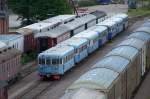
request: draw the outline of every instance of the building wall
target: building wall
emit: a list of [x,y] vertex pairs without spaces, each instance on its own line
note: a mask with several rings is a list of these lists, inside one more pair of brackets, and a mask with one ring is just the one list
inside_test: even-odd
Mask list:
[[8,33],[8,10],[6,0],[0,0],[0,34],[4,34]]

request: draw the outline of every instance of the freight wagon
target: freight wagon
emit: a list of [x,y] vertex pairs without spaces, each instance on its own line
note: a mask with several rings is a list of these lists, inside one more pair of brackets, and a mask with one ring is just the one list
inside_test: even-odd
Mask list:
[[[56,46],[49,49],[43,52],[38,55],[38,71],[41,77],[43,78],[48,77],[48,78],[51,77],[55,79],[60,79],[61,74],[62,75],[71,68],[75,66],[75,63],[78,63],[103,45],[109,40],[109,34],[108,27],[102,25],[98,25],[94,26],[73,36],[73,37],[56,45]],[[63,47],[65,48],[66,46],[74,48],[72,49],[72,50],[68,49],[66,49],[66,51],[64,51]],[[50,63],[46,61],[48,60],[53,60],[49,62],[51,63],[56,62],[57,59],[57,63],[54,65],[48,64]],[[115,25],[117,26],[111,26],[116,30],[121,26]],[[114,25],[120,23],[120,21],[114,21]],[[69,59],[69,61],[65,61],[68,59],[67,57],[65,60],[66,55],[70,58]],[[63,53],[66,52],[67,51],[69,54],[69,56],[68,55]],[[60,59],[58,59],[62,57],[65,59]],[[123,19],[122,21],[122,25],[123,27]],[[120,31],[116,31],[117,34]],[[74,55],[70,55],[71,52],[72,54]],[[43,60],[43,63],[40,61]],[[61,60],[60,64],[59,61],[59,60]],[[62,56],[59,56],[60,54]],[[73,49],[73,53],[72,52],[72,51]],[[118,19],[117,17],[116,19]],[[109,18],[108,20],[110,20]],[[108,22],[107,20],[106,22]],[[120,28],[122,29],[124,28]],[[136,48],[135,50],[137,50]],[[59,55],[58,54],[59,52]]]
[[7,86],[7,82],[0,80],[0,99],[8,99]]
[[141,27],[136,30],[130,35],[122,42],[112,49],[112,51],[107,54],[103,59],[98,62],[87,72],[83,75],[69,87],[67,89],[65,95],[62,96],[61,99],[94,99],[92,98],[99,99],[131,99],[135,90],[139,85],[147,71],[149,71],[149,66],[150,66],[149,62],[149,58],[150,54],[149,55],[150,35],[150,28],[141,26]]
[[0,35],[0,41],[4,42],[7,46],[18,49],[19,50],[22,52],[23,52],[24,48],[23,49],[24,45],[23,41],[24,43],[24,37],[22,35],[16,34],[9,34],[5,35],[4,34]]
[[21,55],[21,51],[18,50],[10,47],[5,47],[7,48],[0,48],[0,80],[3,80],[8,82],[14,79],[18,76],[18,74],[20,71],[21,66],[20,61]]

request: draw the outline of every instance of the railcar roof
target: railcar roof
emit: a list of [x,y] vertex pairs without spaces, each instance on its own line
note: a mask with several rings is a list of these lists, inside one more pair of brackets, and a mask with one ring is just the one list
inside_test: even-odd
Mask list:
[[70,29],[66,26],[62,24],[62,25],[59,26],[49,31],[35,34],[35,37],[50,37],[55,38],[59,36],[64,34],[65,33],[70,31]]
[[87,14],[85,15],[81,15],[81,16],[77,18],[76,17],[74,21],[66,23],[65,25],[69,28],[73,30],[74,29],[89,22],[97,18],[95,17],[97,16],[95,16],[91,14]]
[[74,48],[70,46],[56,46],[54,47],[53,47],[39,54],[39,56],[43,56],[44,54],[44,56],[57,57],[62,57],[71,52],[74,51]]
[[100,18],[106,16],[106,13],[102,11],[96,10],[96,11],[89,13],[94,15],[98,18]]
[[87,30],[90,30],[95,31],[100,33],[105,31],[106,29],[107,31],[107,27],[103,26],[94,26],[92,27],[91,27]]
[[106,20],[97,24],[99,26],[106,26],[110,27],[115,25],[116,23],[112,21],[110,21],[106,19]]
[[88,42],[88,40],[84,38],[77,38],[73,37],[60,43],[59,45],[71,45],[77,47],[82,45]]
[[126,68],[127,68],[128,64],[129,64],[129,60],[123,58],[119,56],[109,56],[105,57],[93,66],[92,68],[108,68],[117,72],[120,73]]
[[120,74],[116,72],[109,69],[103,68],[97,68],[93,69],[89,71],[83,75],[68,88],[70,90],[78,89],[83,88],[96,89],[94,90],[108,91],[111,86],[116,79],[119,75]]
[[90,30],[86,30],[82,32],[80,32],[80,33],[75,35],[74,37],[80,38],[84,38],[88,39],[93,40],[99,37],[99,36],[98,32],[97,32]]
[[51,22],[49,23],[53,22],[57,21],[56,22],[58,21],[59,22],[63,22],[68,20],[73,19],[77,16],[75,15],[71,15],[67,14],[69,15],[60,15],[50,18],[49,18],[45,20],[42,21],[47,22]]

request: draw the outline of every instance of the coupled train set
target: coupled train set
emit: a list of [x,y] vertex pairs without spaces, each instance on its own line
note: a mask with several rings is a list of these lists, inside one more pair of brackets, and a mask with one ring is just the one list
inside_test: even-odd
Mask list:
[[70,86],[67,89],[65,93],[60,99],[131,99],[133,96],[134,91],[138,88],[144,76],[150,69],[150,20],[147,20],[144,24],[137,29],[132,32],[131,33],[125,40],[116,46],[107,54],[99,61],[93,66],[92,66],[90,70],[84,74],[78,79]]
[[124,14],[117,14],[99,23],[94,26],[91,27],[86,30],[79,33],[75,35],[69,39],[64,41],[49,49],[45,51],[44,51],[38,55],[38,71],[41,78],[44,78],[51,77],[54,79],[60,79],[60,76],[64,74],[65,72],[69,70],[77,64],[75,63],[78,63],[84,59],[90,54],[94,52],[96,50],[101,47],[107,42],[111,40],[118,34],[125,30],[128,26],[128,15]]

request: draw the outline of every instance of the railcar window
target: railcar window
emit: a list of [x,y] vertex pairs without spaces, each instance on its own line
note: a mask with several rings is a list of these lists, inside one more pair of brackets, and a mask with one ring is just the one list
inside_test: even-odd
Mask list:
[[49,65],[51,65],[51,59],[49,58],[46,59],[46,64]]
[[52,65],[55,65],[59,64],[59,59],[52,59]]

